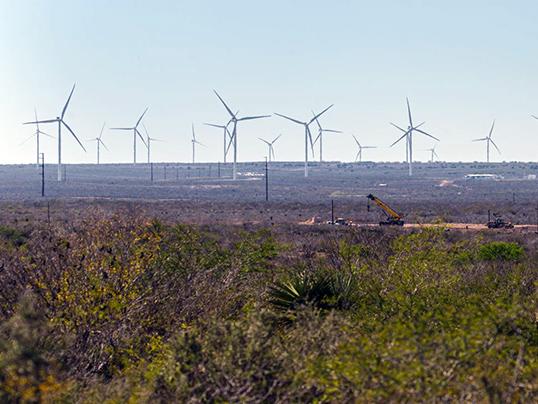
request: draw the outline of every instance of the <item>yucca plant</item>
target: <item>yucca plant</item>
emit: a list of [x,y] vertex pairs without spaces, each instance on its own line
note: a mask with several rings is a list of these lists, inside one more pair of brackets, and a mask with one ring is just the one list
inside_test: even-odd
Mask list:
[[270,304],[279,311],[292,311],[302,306],[309,305],[322,310],[329,310],[333,309],[342,310],[347,310],[352,308],[355,304],[358,298],[358,284],[356,278],[353,274],[340,272],[341,271],[331,272],[322,269],[314,272],[308,272],[302,271],[293,275],[288,279],[275,282],[275,284],[269,287]]

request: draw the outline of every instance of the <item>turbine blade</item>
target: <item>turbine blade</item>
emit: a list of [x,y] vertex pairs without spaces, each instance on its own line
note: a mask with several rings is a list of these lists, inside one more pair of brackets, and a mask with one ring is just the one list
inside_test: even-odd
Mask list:
[[401,131],[405,133],[407,133],[407,131],[402,128],[391,122],[390,123],[390,124]]
[[196,141],[195,132],[194,125],[193,123],[191,124],[192,130],[192,137],[194,141]]
[[245,117],[238,119],[238,121],[253,120],[258,119],[271,117],[271,115],[262,115],[260,116],[255,116]]
[[356,143],[360,148],[361,146],[359,142],[355,136],[355,135],[352,134],[352,136],[354,139]]
[[108,129],[115,130],[131,130],[135,129],[135,128],[117,127],[113,127]]
[[409,122],[411,127],[413,127],[412,117],[410,107],[409,99],[407,97],[406,99],[408,112]]
[[72,96],[75,89],[76,82],[73,86],[69,96],[65,105],[62,111],[61,115],[61,119],[63,119],[68,106],[70,102]]
[[48,120],[35,121],[29,122],[24,122],[23,125],[32,124],[45,123],[49,123],[58,122],[58,119],[52,119]]
[[73,131],[63,120],[59,121],[66,127],[76,140],[84,151],[86,152],[86,150],[85,148]]
[[108,151],[110,150],[107,148],[107,147],[101,139],[98,139],[98,143],[99,141],[103,147]]
[[494,130],[495,122],[495,120],[494,120],[491,127],[488,137],[491,138],[493,130]]
[[274,144],[282,135],[283,134],[279,134],[271,143],[272,144]]
[[334,133],[343,133],[342,131],[329,129],[322,129],[323,132]]
[[258,137],[258,139],[265,143],[269,146],[272,146],[270,145],[272,144],[267,141],[263,139]]
[[106,124],[106,122],[104,122],[102,128],[100,132],[99,139],[101,138]]
[[148,111],[149,107],[147,107],[144,111],[143,113],[138,120],[134,128],[137,128],[147,111]]
[[37,133],[44,135],[50,138],[54,138],[55,137],[47,133],[40,130],[37,130]]
[[420,133],[430,137],[431,138],[436,139],[434,140],[440,141],[439,139],[428,133],[422,130],[416,128],[412,129]]
[[233,113],[232,111],[224,101],[221,97],[216,91],[217,90],[213,90],[216,95],[224,106],[232,118],[234,118],[236,117]]
[[485,137],[487,138],[481,138],[472,140],[473,142],[484,141],[489,140],[489,138]]
[[531,115],[532,118],[533,116],[533,118],[538,120],[538,116],[534,115]]
[[403,135],[396,141],[392,144],[389,146],[392,147],[402,140],[403,139],[407,137],[408,136],[408,132],[405,132],[404,135]]
[[318,120],[314,111],[312,111],[313,116],[315,119],[316,125],[317,123],[318,128],[320,131],[323,130],[319,122],[319,120]]
[[333,104],[332,104],[326,108],[321,112],[313,117],[309,122],[308,124],[311,124],[314,120],[318,120],[317,119],[331,108],[335,105]]
[[212,124],[210,123],[204,123],[204,125],[205,125],[213,127],[223,129],[227,127],[223,125]]
[[501,151],[500,150],[492,139],[490,138],[489,140],[493,145],[499,153],[500,155],[501,153]]
[[357,153],[354,161],[357,162],[358,159],[360,154],[360,151],[358,152]]
[[[37,115],[37,110],[34,106],[35,120],[37,122],[39,122]],[[40,129],[39,127],[39,123],[36,123],[37,127],[37,128],[38,133]]]
[[134,129],[136,133],[140,138],[146,147],[147,149],[148,145],[148,144],[145,140],[142,135],[138,130],[138,129],[134,128],[136,129]]
[[273,159],[277,158],[275,156],[275,154],[273,146],[272,145],[270,149],[272,156]]
[[29,140],[33,138],[36,134],[35,133],[33,134],[28,137],[23,141],[18,145],[21,146],[28,142]]
[[276,115],[291,121],[301,125],[305,125],[306,123],[284,115],[277,113],[273,113]]

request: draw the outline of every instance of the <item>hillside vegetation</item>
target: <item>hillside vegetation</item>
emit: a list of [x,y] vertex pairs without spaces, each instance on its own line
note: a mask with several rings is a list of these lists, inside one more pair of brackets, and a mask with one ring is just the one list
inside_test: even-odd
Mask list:
[[530,402],[538,399],[538,272],[536,244],[515,235],[490,237],[456,233],[438,229],[403,233],[388,229],[344,230],[290,227],[242,229],[230,226],[196,227],[164,223],[127,214],[111,216],[96,211],[65,225],[28,225],[24,228],[0,227],[0,402],[275,402],[363,402],[414,401]]

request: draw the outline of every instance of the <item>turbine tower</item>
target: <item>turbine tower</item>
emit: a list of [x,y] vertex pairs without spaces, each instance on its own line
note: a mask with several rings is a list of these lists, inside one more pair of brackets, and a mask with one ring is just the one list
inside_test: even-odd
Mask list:
[[150,137],[147,129],[144,124],[142,124],[144,131],[146,135],[147,145],[147,163],[150,164],[151,162],[151,142],[154,141],[162,142],[162,140],[156,138],[152,138]]
[[229,124],[233,121],[230,120],[226,125],[216,125],[218,124],[205,123],[205,125],[217,128],[223,129],[224,133],[223,138],[223,161],[225,165],[227,161],[227,155],[232,139],[232,137],[228,129]]
[[38,120],[31,122],[25,122],[24,124],[54,123],[58,123],[58,164],[57,168],[58,172],[58,181],[61,182],[63,178],[61,154],[62,149],[61,146],[61,129],[63,124],[67,129],[76,140],[82,149],[86,152],[86,150],[80,141],[71,128],[67,124],[64,120],[64,118],[66,111],[75,89],[75,84],[74,84],[71,91],[69,96],[63,108],[60,116],[53,119],[38,121]]
[[355,162],[357,162],[358,159],[360,163],[361,161],[362,163],[362,153],[363,149],[371,149],[378,148],[375,146],[362,146],[358,140],[355,136],[356,135],[352,135],[359,149],[355,158]]
[[307,123],[284,115],[276,113],[274,114],[276,115],[293,122],[304,126],[305,130],[305,158],[304,173],[305,177],[308,177],[308,144],[309,140],[313,150],[313,143],[311,134],[309,126],[317,119],[332,107],[335,104],[331,104],[330,106],[326,108],[320,113],[316,115],[311,119]]
[[147,145],[143,137],[139,131],[138,132],[138,127],[148,109],[147,107],[136,123],[134,127],[119,127],[111,128],[109,129],[116,130],[122,130],[133,131],[133,163],[135,166],[137,162],[136,159],[136,142],[137,134],[147,148]]
[[407,99],[406,97],[409,123],[407,131],[391,122],[390,124],[398,129],[404,133],[398,140],[393,143],[390,147],[392,147],[405,138],[406,140],[406,157],[409,167],[409,176],[412,176],[413,170],[413,132],[417,132],[427,136],[438,141],[439,139],[424,131],[419,129],[424,123],[424,122],[414,127],[413,122],[408,97]]
[[36,109],[34,109],[35,115],[36,127],[36,131],[29,137],[20,144],[22,144],[26,143],[30,139],[35,136],[36,138],[36,162],[38,168],[40,165],[40,135],[44,135],[52,138],[54,137],[40,130]]
[[[314,119],[318,127],[318,135],[314,141],[314,145],[316,144],[319,139],[319,145],[320,163],[323,162],[323,133],[341,133],[343,132],[337,130],[329,129],[322,128],[322,127],[318,119]],[[312,112],[315,117],[315,114],[312,110]]]
[[108,152],[108,149],[101,139],[106,123],[104,123],[100,132],[100,134],[97,138],[89,139],[87,140],[92,141],[96,141],[97,147],[97,163],[99,166],[100,162],[100,148],[101,144]]
[[493,122],[488,136],[483,138],[475,139],[472,141],[475,142],[486,141],[487,147],[487,163],[491,162],[490,161],[490,144],[492,144],[499,153],[500,154],[501,154],[500,150],[492,139],[492,134],[494,129],[495,123],[495,119]]
[[257,138],[260,140],[266,144],[267,144],[268,148],[268,161],[271,162],[273,157],[274,158],[275,158],[274,145],[273,147],[274,143],[283,135],[279,134],[274,140],[270,142],[264,139],[260,138]]
[[214,89],[214,92],[225,108],[231,117],[230,121],[233,125],[232,133],[230,142],[233,146],[233,154],[234,152],[233,161],[233,180],[236,180],[237,176],[237,126],[238,122],[258,119],[271,117],[268,115],[254,116],[250,116],[239,118],[237,117],[238,111],[234,114],[218,93]]
[[192,145],[192,164],[195,164],[195,148],[196,144],[203,146],[206,146],[200,142],[196,139],[195,132],[194,124],[192,124],[192,137],[191,141]]

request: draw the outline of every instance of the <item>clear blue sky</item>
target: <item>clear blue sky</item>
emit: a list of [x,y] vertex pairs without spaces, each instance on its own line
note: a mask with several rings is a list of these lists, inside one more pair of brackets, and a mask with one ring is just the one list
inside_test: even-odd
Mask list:
[[[73,82],[78,84],[65,120],[83,140],[97,135],[104,120],[108,126],[131,126],[146,106],[150,107],[145,122],[152,135],[167,142],[154,144],[153,154],[156,161],[188,161],[191,155],[190,126],[194,121],[200,140],[209,146],[198,150],[200,161],[222,160],[221,132],[201,125],[204,121],[223,122],[228,117],[211,90],[215,87],[233,108],[245,114],[285,113],[302,119],[334,102],[335,106],[322,121],[328,127],[344,130],[346,134],[326,136],[325,159],[348,161],[356,156],[351,133],[355,133],[365,144],[380,146],[364,155],[372,160],[404,160],[404,143],[391,149],[386,148],[399,135],[387,122],[406,123],[405,96],[410,98],[416,121],[426,121],[424,128],[441,139],[437,152],[443,160],[466,161],[485,159],[485,146],[469,140],[487,135],[492,119],[498,119],[494,138],[503,152],[501,156],[493,154],[493,160],[538,160],[538,121],[529,117],[538,112],[538,3],[534,1],[413,1],[210,1],[58,0],[52,1],[0,0],[0,163],[33,162],[34,142],[19,145],[34,129],[20,124],[33,118],[34,105],[43,119],[58,116]],[[303,160],[302,128],[276,117],[263,121],[246,123],[239,128],[239,161],[262,160],[267,150],[257,137],[271,137],[284,133],[275,148],[279,160]],[[132,140],[126,133],[107,131],[102,138],[112,151],[102,153],[102,162],[129,162],[132,157]],[[64,138],[66,162],[94,162],[95,144],[88,144],[88,154],[81,151],[73,139]],[[428,153],[420,150],[433,146],[429,139],[416,138],[416,160],[427,160]],[[47,138],[42,142],[48,161],[56,161],[56,141]],[[54,134],[57,128],[49,126],[44,129]]]

